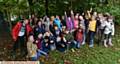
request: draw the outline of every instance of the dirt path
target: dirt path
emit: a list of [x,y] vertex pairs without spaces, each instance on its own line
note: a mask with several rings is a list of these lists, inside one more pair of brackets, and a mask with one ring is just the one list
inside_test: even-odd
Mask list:
[[10,54],[8,53],[10,53],[12,45],[13,45],[12,42],[12,40],[9,32],[7,23],[0,21],[0,60],[9,60],[10,56],[9,58]]

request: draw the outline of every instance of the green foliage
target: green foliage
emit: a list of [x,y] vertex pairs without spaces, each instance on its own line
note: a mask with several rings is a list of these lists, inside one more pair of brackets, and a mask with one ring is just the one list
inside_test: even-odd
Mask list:
[[118,5],[114,6],[110,5],[106,5],[108,6],[98,7],[94,8],[99,12],[107,13],[105,12],[107,12],[111,14],[115,17],[115,22],[120,25],[120,13],[119,9],[120,11],[120,6]]
[[120,64],[120,51],[119,53],[120,49],[120,43],[119,45],[120,41],[120,29],[119,31],[120,27],[119,26],[115,26],[117,27],[116,31],[116,35],[114,36],[113,41],[114,46],[112,47],[106,48],[102,46],[104,45],[99,45],[99,47],[96,43],[94,47],[95,48],[89,48],[87,44],[85,46],[81,46],[81,47],[80,49],[76,49],[76,50],[77,51],[73,52],[71,50],[67,50],[65,53],[57,52],[59,51],[54,51],[50,52],[50,58],[44,62],[49,62],[49,64],[65,64],[65,61],[68,61],[68,64]]
[[[48,11],[49,15],[63,15],[64,13],[64,11],[70,11],[72,9],[76,12],[82,12],[87,10],[91,8],[91,7],[95,9],[96,11],[101,12],[108,12],[115,16],[116,20],[115,19],[116,23],[120,23],[120,10],[119,12],[120,8],[120,0],[104,0],[104,2],[100,2],[100,0],[48,0]],[[19,15],[17,16],[24,15],[31,15],[29,14],[34,13],[38,15],[39,16],[44,16],[46,11],[45,10],[45,0],[0,0],[0,12],[3,12],[5,16],[6,15],[9,15],[7,14],[14,15]]]

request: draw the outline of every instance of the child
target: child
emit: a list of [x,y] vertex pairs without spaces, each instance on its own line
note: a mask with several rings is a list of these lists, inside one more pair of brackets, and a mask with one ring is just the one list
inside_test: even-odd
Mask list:
[[37,37],[39,33],[40,33],[44,34],[45,32],[45,28],[43,24],[42,25],[42,21],[39,20],[37,23],[37,25],[34,29],[35,39]]
[[52,51],[56,49],[55,42],[55,38],[52,33],[48,32],[46,32],[44,36],[47,36],[49,38],[49,42],[50,50],[52,50]]
[[56,39],[56,49],[61,52],[64,52],[65,51],[67,47],[65,38],[61,36],[62,37],[58,36]]
[[44,36],[44,38],[42,42],[42,51],[47,52],[45,53],[49,53],[50,47],[50,41],[49,36],[45,35],[47,36]]
[[26,50],[27,51],[26,43],[24,42],[26,41],[28,36],[32,31],[32,29],[29,24],[29,20],[27,19],[26,19],[22,21],[17,23],[13,29],[12,30],[12,36],[15,43],[14,42],[13,49],[14,54],[15,52],[14,56],[16,53],[17,48],[18,50],[18,48],[20,44],[20,49],[21,53],[23,56],[27,54]]
[[62,27],[61,22],[59,18],[59,16],[56,16],[55,20],[54,21],[54,25],[56,25],[60,31],[61,29],[62,31]]
[[71,17],[67,17],[67,13],[65,11],[65,16],[66,26],[67,30],[70,30],[70,32],[73,28],[74,27],[73,24]]
[[74,29],[77,29],[79,24],[78,15],[77,13],[74,19]]
[[88,27],[89,31],[89,47],[93,47],[94,45],[94,38],[96,30],[96,23],[97,23],[94,16],[92,16],[91,20],[89,22],[89,29]]
[[38,49],[39,57],[41,54],[46,55],[48,54],[42,50],[42,42],[43,38],[42,35],[43,37],[42,33],[39,33],[38,37],[36,41],[36,44]]
[[77,29],[75,39],[77,42],[77,46],[75,47],[80,48],[81,43],[82,45],[83,39],[83,30],[81,26]]
[[101,14],[99,14],[99,20],[97,21],[98,31],[98,42],[99,46],[101,44],[103,44],[103,41],[104,37],[103,39],[104,35],[103,33],[104,31],[105,23],[107,20],[107,18]]
[[[110,15],[110,18],[109,16],[106,23],[105,21],[105,25],[104,36],[105,34],[104,42],[104,46],[107,47],[108,47],[109,44],[111,46],[113,46],[112,41],[112,37],[114,34],[114,26],[113,19]],[[107,46],[107,41],[108,43],[108,44]]]
[[34,39],[33,35],[30,35],[28,39],[27,46],[28,53],[28,57],[31,58],[32,61],[36,61],[38,58],[39,57],[37,51],[37,46],[34,42],[33,44],[34,40]]
[[72,50],[74,50],[72,49],[76,47],[75,44],[74,37],[72,33],[71,33],[67,30],[66,29],[65,34],[64,36],[67,42],[68,46],[67,47],[71,49]]
[[52,51],[56,49],[55,42],[55,38],[51,33],[49,37],[50,41],[50,50]]
[[83,38],[82,45],[86,44],[85,43],[86,37],[86,32],[85,21],[83,17],[84,16],[79,16],[80,24],[82,25],[83,33]]
[[56,37],[60,35],[61,32],[59,28],[55,25],[54,27],[54,31],[53,35]]

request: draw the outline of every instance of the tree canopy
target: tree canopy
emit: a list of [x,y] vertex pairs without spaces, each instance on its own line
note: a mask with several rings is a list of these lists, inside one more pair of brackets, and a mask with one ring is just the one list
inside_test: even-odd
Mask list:
[[3,13],[6,20],[10,22],[11,17],[15,15],[20,16],[24,15],[25,16],[33,14],[35,14],[39,17],[41,17],[45,15],[46,15],[46,12],[49,16],[52,15],[63,15],[64,11],[70,11],[71,9],[75,11],[73,12],[82,12],[87,10],[91,8],[95,9],[94,10],[94,11],[103,12],[103,13],[108,12],[115,16],[116,20],[117,18],[116,22],[119,23],[120,23],[119,19],[120,15],[120,5],[119,7],[120,3],[120,0],[0,0],[0,12],[2,12]]

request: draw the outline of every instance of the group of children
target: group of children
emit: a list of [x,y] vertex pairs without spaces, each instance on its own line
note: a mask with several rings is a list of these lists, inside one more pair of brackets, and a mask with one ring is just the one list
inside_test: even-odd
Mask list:
[[78,48],[78,50],[81,46],[86,44],[87,42],[89,45],[89,47],[93,47],[94,45],[94,39],[95,34],[98,34],[98,44],[102,44],[106,47],[108,47],[108,45],[113,46],[112,41],[112,37],[114,34],[114,28],[113,17],[109,14],[108,13],[106,14],[94,12],[87,11],[86,13],[80,15],[78,12],[76,15],[75,15],[72,10],[71,13],[68,17],[66,12],[65,11],[65,15],[60,17],[61,16],[55,15],[57,16],[51,16],[50,18],[46,16],[42,18],[38,18],[34,15],[31,16],[31,18],[22,20],[18,22],[15,26],[14,28],[13,26],[12,35],[13,39],[15,42],[13,46],[13,52],[14,50],[15,54],[18,47],[19,45],[20,47],[21,54],[26,55],[33,60],[37,60],[41,55],[45,55],[47,57],[49,53],[49,51],[52,51],[57,50],[61,52],[65,52],[68,49],[72,49],[70,50],[74,51],[74,48]]

